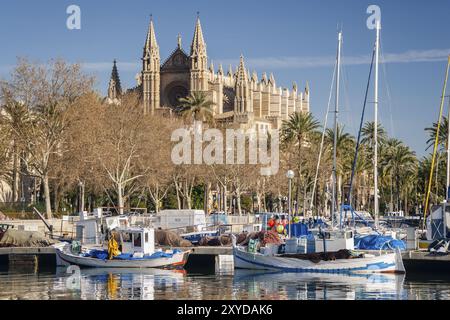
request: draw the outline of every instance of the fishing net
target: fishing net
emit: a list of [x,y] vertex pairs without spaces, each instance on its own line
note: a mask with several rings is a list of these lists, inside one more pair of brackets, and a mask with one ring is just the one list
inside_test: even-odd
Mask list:
[[181,237],[176,233],[172,231],[160,230],[155,230],[155,240],[156,244],[163,246],[184,247],[191,247],[192,245],[191,241],[186,240]]
[[45,237],[42,233],[29,231],[23,231],[8,229],[3,235],[0,241],[0,247],[47,247],[52,245],[56,243],[57,241]]

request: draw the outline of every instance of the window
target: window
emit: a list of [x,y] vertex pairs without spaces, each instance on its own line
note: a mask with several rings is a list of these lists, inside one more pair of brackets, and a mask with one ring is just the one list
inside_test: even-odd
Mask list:
[[139,233],[135,233],[137,234],[133,234],[134,238],[134,242],[133,243],[134,247],[141,247],[141,234]]
[[145,234],[145,243],[148,243],[149,241],[149,235],[147,231]]
[[123,242],[131,242],[131,234],[129,233],[123,233],[122,236]]

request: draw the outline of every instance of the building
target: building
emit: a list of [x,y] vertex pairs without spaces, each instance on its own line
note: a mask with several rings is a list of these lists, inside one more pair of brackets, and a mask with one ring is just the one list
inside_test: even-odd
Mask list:
[[[244,129],[255,128],[265,130],[279,128],[283,120],[287,119],[293,112],[309,112],[310,91],[307,84],[304,91],[299,91],[295,82],[291,89],[277,87],[273,73],[268,77],[264,72],[259,80],[256,71],[251,73],[245,66],[243,55],[234,73],[232,67],[225,73],[221,64],[216,71],[212,63],[208,66],[207,48],[199,16],[197,18],[194,34],[188,55],[182,46],[181,37],[178,36],[177,46],[165,61],[161,63],[160,52],[153,22],[151,18],[144,48],[142,60],[142,69],[137,78],[137,86],[126,92],[138,92],[142,100],[144,113],[166,112],[175,109],[179,104],[179,98],[185,97],[195,91],[204,92],[210,100],[214,102],[214,116],[217,122],[230,126]],[[109,84],[107,102],[112,103],[119,103],[122,92],[119,75],[115,60]]]

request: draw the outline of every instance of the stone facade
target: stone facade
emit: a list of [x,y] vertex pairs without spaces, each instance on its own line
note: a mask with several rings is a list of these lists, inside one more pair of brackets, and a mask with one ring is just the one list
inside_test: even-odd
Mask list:
[[[212,63],[208,66],[208,56],[200,19],[197,18],[189,55],[183,50],[180,35],[176,48],[161,65],[159,48],[156,38],[155,28],[152,19],[150,22],[142,58],[142,70],[137,77],[137,87],[127,90],[137,92],[142,97],[144,113],[152,113],[171,110],[178,106],[178,99],[186,96],[190,93],[196,91],[203,91],[214,104],[214,115],[217,122],[230,126],[246,129],[253,127],[264,130],[280,127],[282,121],[288,118],[293,112],[309,112],[309,100],[310,95],[308,85],[304,91],[299,91],[295,82],[290,90],[286,88],[277,87],[273,73],[268,78],[265,72],[259,81],[256,71],[251,74],[246,68],[243,55],[235,72],[230,65],[229,71],[225,74],[221,64],[216,71]],[[122,91],[115,61],[109,86],[107,101],[111,103],[119,103]]]

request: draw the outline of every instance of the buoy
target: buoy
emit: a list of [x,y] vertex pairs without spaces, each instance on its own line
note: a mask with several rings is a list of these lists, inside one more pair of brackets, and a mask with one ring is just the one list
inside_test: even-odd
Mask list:
[[279,224],[276,229],[278,233],[281,233],[279,234],[283,233],[284,229],[284,226],[280,224]]

